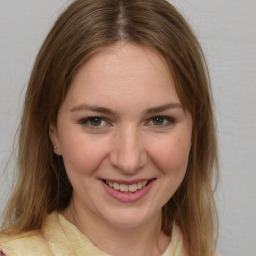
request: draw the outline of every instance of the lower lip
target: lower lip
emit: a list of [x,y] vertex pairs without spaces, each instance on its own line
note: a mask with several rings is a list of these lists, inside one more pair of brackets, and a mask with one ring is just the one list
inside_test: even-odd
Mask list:
[[102,182],[103,186],[109,195],[115,199],[121,202],[134,202],[138,201],[144,197],[150,190],[152,187],[155,180],[153,180],[147,185],[139,190],[138,190],[135,192],[129,193],[118,191],[110,187],[102,180],[101,179],[101,184]]

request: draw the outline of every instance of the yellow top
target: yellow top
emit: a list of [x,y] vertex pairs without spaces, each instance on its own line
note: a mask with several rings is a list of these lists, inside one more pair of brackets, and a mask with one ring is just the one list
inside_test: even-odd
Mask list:
[[[90,240],[83,234],[72,224],[60,214],[54,212],[48,216],[43,224],[41,231],[33,231],[20,234],[22,235],[8,236],[0,235],[0,250],[7,256],[76,256],[110,256],[103,252],[92,244]],[[172,239],[166,251],[162,256],[188,256],[185,252],[182,240],[182,236],[178,227],[173,227]]]

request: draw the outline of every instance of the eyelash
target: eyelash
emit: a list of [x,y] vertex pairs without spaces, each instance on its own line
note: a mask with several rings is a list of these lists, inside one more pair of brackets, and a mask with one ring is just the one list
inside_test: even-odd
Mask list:
[[100,120],[101,124],[103,120],[105,122],[107,123],[106,119],[102,117],[98,116],[94,116],[92,117],[84,118],[79,121],[80,124],[82,125],[86,125],[89,127],[87,128],[95,129],[99,129],[103,126],[102,125],[98,125],[100,126],[90,124],[90,122],[91,122],[96,119]]
[[162,128],[173,124],[176,122],[175,118],[166,116],[154,116],[150,118],[149,121],[150,122],[154,122],[154,119],[156,122],[156,119],[161,119],[166,123],[158,125],[154,124],[153,125],[158,128]]
[[[147,118],[146,126],[150,126],[151,124],[150,125],[151,121],[153,124],[152,125],[157,128],[163,128],[171,125],[175,123],[176,123],[176,119],[172,117],[164,116],[154,116],[148,119]],[[102,125],[102,122],[104,122],[107,124],[111,125],[104,117],[98,116],[91,116],[93,117],[89,117],[81,119],[79,122],[82,125],[86,125],[88,128],[93,129],[100,129],[106,125]],[[159,124],[159,125],[153,123],[157,119],[163,119],[161,120],[166,123],[163,124]],[[99,122],[100,120],[100,125],[93,125],[89,122],[95,121],[97,118]]]

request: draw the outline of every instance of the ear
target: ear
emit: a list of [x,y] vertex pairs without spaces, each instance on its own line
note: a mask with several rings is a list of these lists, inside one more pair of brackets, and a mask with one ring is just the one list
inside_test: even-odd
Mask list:
[[54,153],[58,155],[62,155],[61,150],[59,139],[58,133],[56,125],[51,123],[49,129],[49,133],[50,139],[52,143]]

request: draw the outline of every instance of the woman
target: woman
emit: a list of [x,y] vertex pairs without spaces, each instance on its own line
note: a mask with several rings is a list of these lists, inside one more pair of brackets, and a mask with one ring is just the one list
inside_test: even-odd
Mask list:
[[174,7],[164,0],[77,0],[72,3],[58,19],[45,41],[37,57],[27,90],[19,138],[19,154],[18,159],[19,177],[14,191],[6,209],[0,240],[1,254],[10,255],[170,255],[209,256],[215,254],[217,225],[215,205],[211,186],[213,174],[217,177],[217,149],[210,90],[206,66],[199,43],[188,25]]

